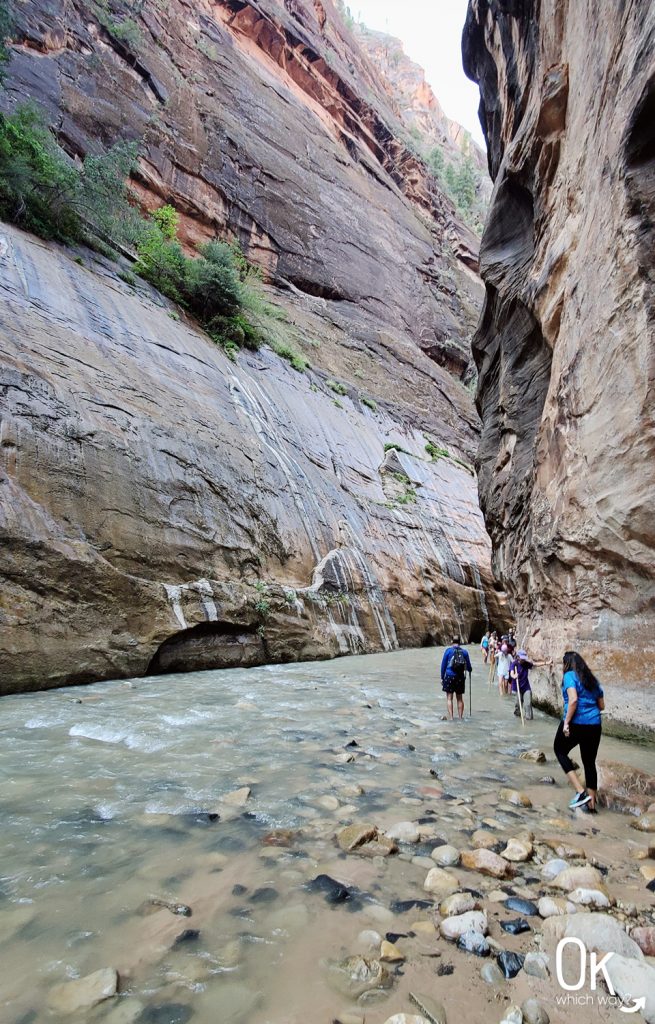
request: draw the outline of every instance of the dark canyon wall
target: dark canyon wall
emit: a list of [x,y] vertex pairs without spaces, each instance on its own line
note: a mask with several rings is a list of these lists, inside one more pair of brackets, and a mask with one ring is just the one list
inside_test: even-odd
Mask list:
[[[600,4],[588,0],[471,0],[463,41],[466,72],[480,84],[481,114],[495,186],[479,258],[487,296],[473,348],[479,372],[478,407],[484,423],[478,464],[481,501],[494,547],[494,565],[518,616],[520,639],[536,653],[558,657],[568,647],[581,648],[609,689],[609,717],[635,727],[654,727],[655,636],[655,481],[653,283],[655,192],[655,5],[647,3]],[[537,696],[553,704],[558,677],[540,678]]]
[[[266,299],[279,309],[278,332],[311,362],[301,373],[268,348],[230,359],[149,287],[120,280],[115,265],[84,252],[81,258],[6,227],[0,231],[0,539],[3,551],[0,596],[0,685],[5,692],[155,671],[249,664],[376,650],[441,641],[455,629],[469,635],[504,614],[490,573],[490,550],[470,469],[477,443],[478,422],[464,378],[481,289],[474,271],[476,243],[421,162],[404,145],[390,93],[329,3],[263,2],[101,4],[44,1],[15,4],[15,30],[3,104],[6,108],[31,96],[44,107],[67,151],[76,156],[125,138],[139,140],[141,156],[135,186],[147,208],[172,200],[182,215],[182,237],[188,248],[217,234],[237,239],[264,271]],[[424,448],[429,438],[442,453],[432,460]]]

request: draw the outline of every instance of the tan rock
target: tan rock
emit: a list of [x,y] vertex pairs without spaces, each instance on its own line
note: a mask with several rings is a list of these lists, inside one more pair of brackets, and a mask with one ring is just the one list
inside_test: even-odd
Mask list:
[[513,862],[524,862],[530,860],[533,854],[533,847],[531,842],[513,838],[508,841],[507,847],[501,852],[501,856],[507,860]]
[[603,883],[603,877],[597,869],[588,864],[578,867],[571,867],[564,870],[557,875],[551,884],[556,887],[569,891],[579,887],[585,888],[596,889],[602,887]]
[[419,920],[411,923],[410,930],[420,935],[434,935],[436,932],[436,927],[434,923],[430,921],[423,921]]
[[318,797],[315,804],[322,809],[326,810],[335,811],[339,809],[339,800],[334,796],[329,794]]
[[576,908],[569,901],[562,898],[541,897],[538,901],[538,907],[539,915],[544,919],[556,916],[564,916],[576,911]]
[[640,868],[640,872],[647,882],[649,882],[655,879],[655,865],[641,865]]
[[394,841],[383,835],[378,835],[375,839],[364,843],[355,850],[353,852],[360,856],[369,857],[387,857],[394,854],[398,851],[398,847]]
[[655,814],[644,813],[641,816],[631,823],[632,827],[633,828],[643,832],[651,833],[655,832]]
[[482,849],[471,851],[463,851],[461,855],[461,862],[462,866],[493,877],[502,878],[509,877],[512,873],[510,863],[490,850]]
[[237,807],[245,806],[251,794],[251,789],[247,785],[223,796],[221,802],[230,806]]
[[630,937],[640,948],[645,955],[649,957],[655,957],[655,926],[634,927],[630,932]]
[[588,949],[601,953],[610,952],[643,960],[643,954],[639,946],[611,916],[602,912],[583,912],[560,917],[551,917],[544,921],[542,930],[547,951],[554,953],[557,944],[563,937],[574,937],[580,939]]
[[87,976],[55,986],[50,992],[48,998],[49,1007],[61,1014],[72,1014],[82,1010],[87,1010],[116,994],[118,983],[118,974],[114,968],[103,968]]
[[471,844],[474,849],[491,849],[500,844],[501,840],[491,832],[483,829],[475,831],[471,837]]
[[428,873],[424,882],[423,888],[427,892],[443,896],[453,893],[459,888],[459,884],[456,878],[446,871],[438,867],[433,867]]
[[[445,898],[439,905],[439,912],[442,917],[449,917],[458,915],[475,910],[477,906],[475,898],[469,893],[465,892],[457,892]],[[503,893],[503,899],[507,899],[507,895]]]
[[568,900],[577,905],[603,909],[607,909],[612,905],[612,901],[608,895],[604,890],[579,887],[568,894]]
[[395,944],[383,939],[380,949],[380,960],[388,962],[401,962],[405,960],[405,957]]
[[486,936],[488,929],[488,925],[486,912],[474,910],[445,918],[439,925],[439,930],[442,936],[450,941],[455,941],[466,932],[474,931]]
[[499,795],[500,799],[514,805],[529,808],[533,807],[530,799],[526,794],[516,790],[505,788],[501,788]]
[[546,756],[543,751],[539,750],[538,748],[534,748],[523,752],[518,756],[522,760],[529,761],[535,763],[545,763],[547,760]]
[[448,867],[458,865],[460,858],[460,852],[455,847],[448,845],[433,848],[431,855],[432,859],[441,867]]
[[375,839],[378,833],[375,825],[369,824],[353,824],[346,827],[338,832],[337,837],[337,842],[340,848],[346,852],[352,852],[364,844]]

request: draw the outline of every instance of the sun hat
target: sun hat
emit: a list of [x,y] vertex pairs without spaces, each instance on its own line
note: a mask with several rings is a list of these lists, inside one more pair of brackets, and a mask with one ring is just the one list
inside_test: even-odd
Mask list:
[[528,656],[526,651],[522,649],[517,652],[518,657],[523,659],[527,659]]

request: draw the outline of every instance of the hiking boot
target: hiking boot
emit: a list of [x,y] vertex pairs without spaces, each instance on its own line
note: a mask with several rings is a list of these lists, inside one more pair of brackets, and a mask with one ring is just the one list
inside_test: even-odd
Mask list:
[[576,794],[574,798],[570,801],[569,806],[571,809],[575,809],[584,805],[592,799],[585,789],[583,792]]

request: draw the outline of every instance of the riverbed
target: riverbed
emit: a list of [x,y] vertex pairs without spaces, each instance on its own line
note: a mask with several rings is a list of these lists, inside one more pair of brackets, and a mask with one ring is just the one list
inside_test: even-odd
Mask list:
[[[418,987],[440,999],[453,1022],[469,1003],[477,1009],[467,1020],[501,1019],[504,1003],[541,983],[519,977],[497,988],[480,980],[481,959],[453,947],[430,930],[435,920],[432,908],[400,909],[403,901],[431,898],[423,889],[432,850],[445,843],[464,850],[481,824],[504,839],[531,830],[550,834],[570,830],[587,854],[603,862],[619,898],[653,907],[634,853],[648,840],[630,828],[629,817],[605,811],[594,818],[568,812],[569,790],[551,751],[555,722],[539,712],[523,729],[513,714],[513,698],[500,698],[475,649],[471,715],[462,722],[444,722],[445,699],[436,683],[442,650],[427,649],[312,663],[145,678],[3,698],[1,759],[3,847],[0,887],[1,1020],[13,1024],[64,1019],[50,1007],[55,986],[109,966],[119,971],[119,994],[66,1020],[153,1024],[294,1024],[332,1021],[349,1012],[371,1024],[383,1024],[392,1013],[413,1012],[408,993]],[[389,983],[361,994],[349,988],[335,964],[361,951],[363,930],[395,934],[404,960],[386,965]],[[381,831],[402,820],[421,824],[421,838],[388,857],[345,856],[334,840],[339,830],[350,823],[374,823]],[[655,748],[604,738],[600,755],[655,773]],[[332,904],[310,883],[322,874],[336,880],[357,897]],[[452,875],[484,897],[499,888],[496,881],[455,866]],[[529,793],[531,808],[517,807],[499,799],[502,786]],[[535,747],[546,752],[547,764],[522,761],[518,755]],[[528,864],[513,889],[520,893],[540,870]],[[517,938],[500,934],[508,949],[518,949]],[[553,1022],[571,1017],[549,1010]]]

